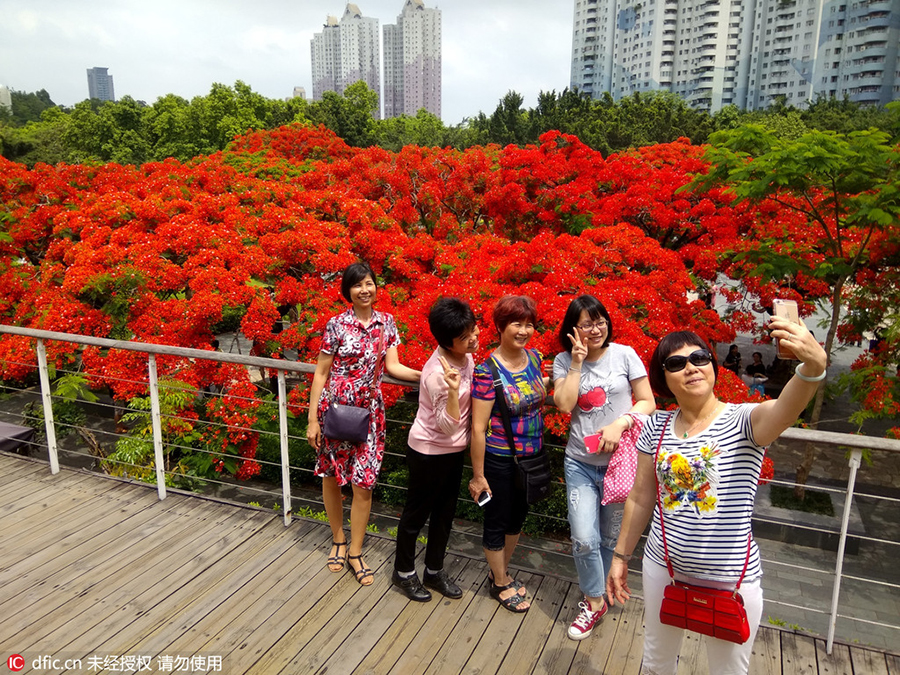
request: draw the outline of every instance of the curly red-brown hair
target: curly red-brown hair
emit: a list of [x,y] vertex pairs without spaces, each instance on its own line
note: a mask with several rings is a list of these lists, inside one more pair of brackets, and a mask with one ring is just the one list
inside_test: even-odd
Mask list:
[[537,310],[535,301],[531,298],[527,296],[518,296],[508,295],[500,298],[495,305],[493,311],[493,322],[501,334],[509,324],[515,321],[528,321],[533,324],[537,324]]

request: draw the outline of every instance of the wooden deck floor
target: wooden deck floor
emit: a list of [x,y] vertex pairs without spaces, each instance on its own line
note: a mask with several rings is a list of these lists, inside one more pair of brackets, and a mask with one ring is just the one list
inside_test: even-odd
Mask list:
[[[485,561],[448,555],[448,568],[465,592],[462,600],[411,603],[389,585],[393,540],[376,536],[367,538],[366,559],[377,572],[375,585],[362,589],[348,573],[332,574],[324,566],[330,535],[325,524],[297,520],[287,529],[278,515],[173,493],[160,502],[153,488],[64,469],[54,477],[46,465],[0,453],[0,657],[22,655],[26,672],[220,672],[229,674],[382,673],[509,673],[638,674],[642,642],[641,601],[611,611],[592,637],[577,644],[565,636],[580,597],[577,585],[554,577],[523,572],[517,574],[535,596],[535,606],[523,618],[504,611],[485,592]],[[827,657],[822,640],[764,627],[758,637],[751,672],[784,675],[795,673],[900,674],[900,657],[840,644]],[[684,643],[679,674],[710,674],[701,640],[689,634]]]

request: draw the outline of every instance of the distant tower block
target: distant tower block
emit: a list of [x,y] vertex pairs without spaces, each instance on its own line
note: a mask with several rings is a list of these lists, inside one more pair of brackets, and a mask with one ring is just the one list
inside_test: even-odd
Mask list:
[[89,93],[89,98],[104,101],[115,101],[113,78],[108,72],[108,68],[95,67],[87,69],[87,74]]

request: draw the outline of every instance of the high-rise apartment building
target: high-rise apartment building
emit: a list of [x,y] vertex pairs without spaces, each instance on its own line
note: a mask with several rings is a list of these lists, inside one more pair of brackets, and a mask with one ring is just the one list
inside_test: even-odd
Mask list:
[[730,104],[749,109],[765,108],[780,98],[790,105],[802,105],[820,95],[849,99],[866,104],[884,104],[900,97],[898,50],[900,43],[900,0],[575,0],[571,85],[595,97],[609,91],[616,100],[638,91],[664,90],[678,93],[695,107],[715,110]]
[[0,84],[0,107],[6,108],[7,110],[12,111],[12,103],[11,92],[9,88],[5,85]]
[[114,87],[113,82],[113,76],[108,74],[108,68],[95,67],[87,69],[87,76],[90,99],[98,99],[102,101],[115,101]]
[[441,113],[441,10],[432,8],[426,8],[424,0],[406,0],[396,25],[384,25],[384,114],[386,119],[404,114],[413,116],[422,108],[439,117]]
[[321,100],[324,91],[334,91],[342,95],[347,86],[361,80],[381,97],[380,62],[380,40],[378,19],[364,17],[356,4],[348,3],[341,19],[329,16],[322,32],[314,34],[311,44],[313,79],[313,100]]

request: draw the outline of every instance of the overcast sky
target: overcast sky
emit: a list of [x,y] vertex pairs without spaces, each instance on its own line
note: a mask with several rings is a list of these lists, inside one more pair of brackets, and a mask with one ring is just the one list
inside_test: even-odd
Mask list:
[[[337,0],[0,0],[0,83],[25,93],[45,88],[55,103],[70,106],[88,97],[86,68],[98,66],[110,68],[117,99],[127,95],[150,103],[170,92],[186,98],[208,94],[212,82],[232,85],[240,79],[268,98],[290,97],[294,86],[302,86],[312,96],[310,42],[314,33],[320,31],[328,15],[342,16],[347,3]],[[426,0],[426,6],[442,9],[443,70],[442,117],[446,124],[455,124],[482,111],[490,113],[509,89],[524,95],[526,108],[535,106],[539,91],[562,90],[569,85],[574,2],[543,0]],[[406,0],[361,0],[357,3],[364,16],[378,18],[381,26],[395,23]]]

